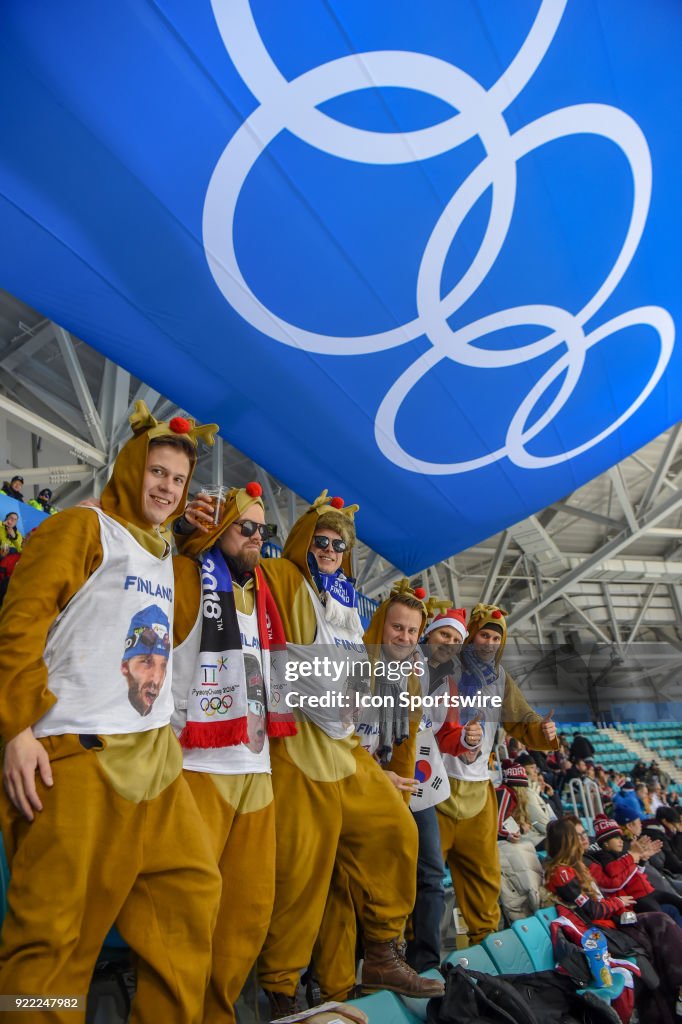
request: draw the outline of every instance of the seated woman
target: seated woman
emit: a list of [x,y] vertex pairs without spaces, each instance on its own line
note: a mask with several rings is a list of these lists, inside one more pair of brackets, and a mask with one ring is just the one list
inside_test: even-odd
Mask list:
[[22,535],[18,529],[18,514],[10,511],[0,525],[0,555],[4,556],[10,554],[21,554],[23,543],[23,539]]
[[635,986],[635,1003],[639,1013],[640,1024],[676,1024],[675,1010],[682,978],[682,930],[665,914],[658,912],[638,914],[634,923],[621,924],[620,916],[636,902],[630,895],[604,897],[583,860],[583,845],[573,820],[561,819],[549,824],[547,832],[547,848],[549,859],[545,867],[546,886],[559,906],[560,913],[571,929],[581,933],[595,925],[603,930],[612,956],[620,958],[635,955],[643,977]]
[[507,918],[511,921],[529,916],[541,906],[540,895],[543,876],[542,867],[535,851],[535,843],[543,840],[543,834],[534,830],[528,807],[528,776],[523,765],[506,761],[503,770],[503,784],[496,788],[499,809],[498,818],[498,846],[501,868],[501,881],[500,902]]

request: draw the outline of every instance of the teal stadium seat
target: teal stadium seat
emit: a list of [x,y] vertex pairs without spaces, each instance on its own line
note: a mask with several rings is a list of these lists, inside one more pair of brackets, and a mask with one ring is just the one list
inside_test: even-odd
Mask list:
[[513,922],[512,929],[519,938],[530,958],[535,971],[553,970],[555,966],[554,954],[550,936],[540,920],[535,917],[531,917]]
[[551,921],[555,920],[558,915],[557,910],[555,906],[544,908],[542,908],[536,911],[534,916],[538,919],[545,929],[548,935],[550,934],[550,925]]
[[476,970],[485,973],[495,975],[499,973],[493,961],[486,950],[480,945],[476,945],[465,949],[455,950],[446,958],[445,963],[449,963],[455,965],[460,965],[466,969]]
[[533,971],[533,965],[529,955],[515,932],[510,928],[489,936],[481,943],[490,956],[499,974],[508,974],[527,973]]
[[[399,996],[400,1000],[412,1015],[421,1021],[427,1021],[427,1007],[429,1000],[426,998],[418,998],[403,996]],[[441,975],[440,971],[434,968],[421,973],[422,977],[434,979],[443,980],[443,976]]]
[[421,1019],[412,1013],[401,1002],[398,996],[388,991],[382,991],[354,1000],[349,1000],[349,1004],[362,1010],[368,1017],[370,1024],[421,1024]]

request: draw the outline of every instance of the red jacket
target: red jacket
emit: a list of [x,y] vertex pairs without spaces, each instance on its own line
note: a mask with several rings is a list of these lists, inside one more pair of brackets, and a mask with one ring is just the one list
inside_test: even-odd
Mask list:
[[572,909],[584,920],[603,928],[614,928],[615,924],[612,919],[619,916],[626,908],[620,898],[612,896],[599,898],[582,892],[578,876],[573,868],[565,865],[559,865],[545,883],[549,891],[555,894],[566,907]]
[[627,853],[613,859],[603,858],[595,859],[589,863],[589,869],[599,887],[606,896],[625,895],[638,899],[654,892],[654,888],[644,874],[644,868],[637,865],[631,854]]

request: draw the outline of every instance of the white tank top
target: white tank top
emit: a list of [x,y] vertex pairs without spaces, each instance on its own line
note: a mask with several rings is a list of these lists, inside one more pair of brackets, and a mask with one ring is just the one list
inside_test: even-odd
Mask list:
[[89,510],[99,518],[103,561],[56,619],[49,632],[44,658],[48,671],[48,688],[59,700],[33,727],[36,737],[76,733],[108,735],[138,733],[168,725],[173,707],[172,694],[173,569],[171,555],[161,560],[144,549],[124,527],[97,509]]
[[[310,663],[316,658],[320,661],[320,670],[290,683],[290,692],[299,694],[303,697],[320,697],[327,694],[337,697],[348,696],[351,706],[345,709],[337,707],[315,707],[305,703],[301,706],[302,713],[319,727],[332,739],[342,739],[354,732],[353,665],[357,662],[367,663],[362,624],[356,609],[345,608],[328,592],[325,606],[311,585],[305,581],[316,617],[316,632],[314,644],[305,646],[287,643],[287,658],[290,666],[297,660]],[[324,658],[328,659],[326,667],[321,664]]]
[[[251,616],[237,611],[246,671],[249,706],[248,724],[250,736],[250,743],[216,748],[183,749],[183,766],[187,770],[223,775],[233,775],[253,773],[267,773],[271,771],[269,744],[264,714],[266,710],[269,693],[269,659],[262,659],[255,604]],[[172,719],[173,728],[179,736],[186,723],[186,715],[188,691],[196,680],[200,650],[202,617],[201,608],[190,633],[174,652],[173,694],[175,706]],[[258,722],[258,706],[263,705],[263,721]],[[263,686],[262,695],[256,677],[259,671]]]

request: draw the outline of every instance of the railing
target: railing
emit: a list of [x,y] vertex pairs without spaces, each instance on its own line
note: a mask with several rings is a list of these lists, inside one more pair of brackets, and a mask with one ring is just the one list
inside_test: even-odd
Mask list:
[[598,814],[603,813],[603,805],[599,788],[595,781],[589,778],[581,779],[573,778],[568,785],[568,796],[571,802],[574,814],[579,817],[583,816],[593,818]]

